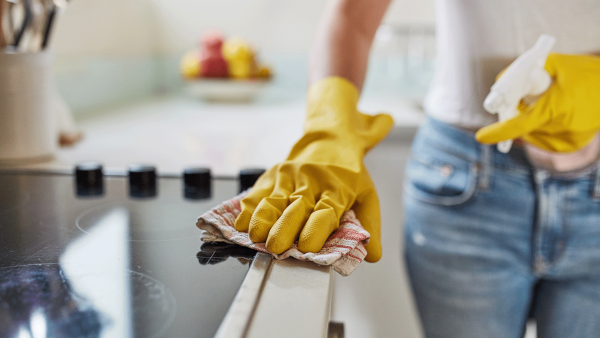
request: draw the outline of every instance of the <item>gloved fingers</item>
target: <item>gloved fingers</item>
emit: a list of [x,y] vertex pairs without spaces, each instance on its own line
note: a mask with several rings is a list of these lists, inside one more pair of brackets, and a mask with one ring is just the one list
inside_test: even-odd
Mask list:
[[302,199],[308,214],[311,211],[315,205],[316,196],[319,192],[326,180],[327,181],[326,177],[330,174],[329,170],[324,169],[317,166],[302,164],[295,164],[297,171],[294,183],[293,191],[289,196],[290,201],[295,201],[298,199]]
[[294,200],[285,210],[269,231],[268,237],[266,241],[266,248],[271,252],[277,254],[281,254],[292,246],[299,234],[306,221],[307,209],[304,198],[300,197]]
[[288,197],[274,197],[272,196],[262,199],[254,211],[251,218],[248,231],[250,240],[253,242],[266,242],[270,230],[282,214],[286,208],[288,203]]
[[303,179],[297,169],[297,165],[294,163],[287,163],[285,162],[278,165],[278,168],[275,180],[275,184],[272,195],[279,197],[289,197],[299,183],[299,181]]
[[560,87],[553,83],[548,90],[534,103],[530,105],[525,104],[521,102],[518,108],[519,112],[517,116],[511,119],[489,125],[478,130],[475,136],[480,143],[489,144],[494,144],[499,142],[518,138],[537,130],[544,126],[548,125],[557,114],[556,107],[556,101],[562,97]]
[[248,231],[251,219],[254,212],[256,208],[263,198],[271,194],[272,189],[269,185],[259,186],[255,185],[243,199],[240,203],[241,205],[241,211],[236,220],[234,226],[236,230],[244,232]]
[[596,55],[580,55],[572,54],[550,53],[547,58],[544,68],[552,78],[556,81],[562,82],[567,77],[572,77],[574,75],[579,78],[584,77],[584,81],[587,81],[586,75],[592,75],[592,78],[597,78],[596,74],[600,69],[600,58]]
[[[502,141],[515,139],[523,136],[548,123],[549,119],[549,114],[545,111],[548,108],[547,99],[540,98],[532,107],[525,108],[515,117],[505,121],[497,122],[482,128],[477,131],[475,137],[478,142],[485,144],[495,144]],[[543,97],[547,95],[546,93]]]
[[289,203],[289,197],[295,185],[295,180],[299,178],[292,165],[288,165],[284,163],[277,166],[275,173],[275,184],[270,196],[266,197],[259,202],[252,215],[249,227],[249,237],[254,242],[262,242],[266,241],[271,228],[287,207]]
[[370,233],[370,241],[365,246],[367,253],[365,260],[369,262],[375,262],[379,261],[382,255],[381,238],[381,220],[379,202],[379,200],[374,187],[366,190],[358,196],[356,201],[352,208],[364,229]]
[[557,75],[559,71],[561,61],[566,55],[561,54],[557,53],[551,53],[547,56],[545,64],[545,69],[552,78],[556,78]]
[[300,234],[298,248],[302,252],[319,252],[322,248],[329,235],[339,226],[339,221],[345,207],[343,199],[340,195],[336,201],[332,199],[328,192],[325,192],[315,206]]
[[[263,199],[267,197],[286,198],[286,202],[289,194],[294,185],[293,180],[293,175],[289,173],[284,164],[278,164],[270,169],[262,175],[241,202],[241,211],[237,218],[234,226],[236,230],[245,232],[249,230],[251,221],[256,209]],[[287,206],[284,206],[280,208],[281,213]],[[281,205],[276,202],[274,204]]]

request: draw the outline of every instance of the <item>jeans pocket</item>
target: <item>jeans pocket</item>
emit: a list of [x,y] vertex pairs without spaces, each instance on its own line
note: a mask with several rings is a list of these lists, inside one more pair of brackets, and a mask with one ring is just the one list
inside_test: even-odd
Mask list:
[[405,192],[410,196],[424,202],[437,205],[452,206],[461,204],[467,201],[474,195],[476,188],[478,168],[475,163],[471,163],[462,159],[444,154],[446,156],[434,157],[418,157],[413,155],[408,163],[406,179],[404,186]]

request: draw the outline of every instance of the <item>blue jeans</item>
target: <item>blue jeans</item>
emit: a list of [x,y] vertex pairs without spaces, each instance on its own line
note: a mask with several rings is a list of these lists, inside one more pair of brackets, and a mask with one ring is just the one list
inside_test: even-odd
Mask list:
[[430,338],[496,338],[522,338],[527,318],[536,319],[538,338],[600,337],[600,170],[596,164],[585,170],[564,177],[531,168],[522,150],[515,147],[507,154],[499,153],[495,147],[479,144],[470,133],[429,118],[416,136],[407,170],[404,199],[406,216],[406,259],[411,285],[426,336]]

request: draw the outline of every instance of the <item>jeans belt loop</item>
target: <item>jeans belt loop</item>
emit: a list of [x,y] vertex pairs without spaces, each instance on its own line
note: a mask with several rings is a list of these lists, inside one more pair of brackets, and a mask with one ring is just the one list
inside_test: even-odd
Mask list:
[[599,160],[596,164],[593,174],[593,178],[592,197],[595,201],[596,200],[600,201],[600,162]]
[[480,190],[485,191],[489,189],[490,183],[490,179],[492,168],[492,159],[493,145],[487,145],[481,144],[481,149],[480,172],[479,183],[478,185]]

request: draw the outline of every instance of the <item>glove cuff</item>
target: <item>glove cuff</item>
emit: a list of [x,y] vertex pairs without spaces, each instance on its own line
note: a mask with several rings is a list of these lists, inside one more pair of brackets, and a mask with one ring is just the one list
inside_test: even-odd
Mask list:
[[308,91],[307,104],[307,117],[305,127],[307,131],[312,129],[313,126],[319,129],[323,127],[330,127],[343,125],[347,125],[353,118],[352,114],[356,114],[357,105],[359,98],[359,91],[349,80],[339,77],[334,76],[325,78],[312,84]]
[[309,109],[311,104],[323,102],[335,102],[344,101],[356,108],[360,93],[354,84],[348,80],[344,78],[336,76],[330,76],[322,79],[314,83],[309,87],[308,94]]

